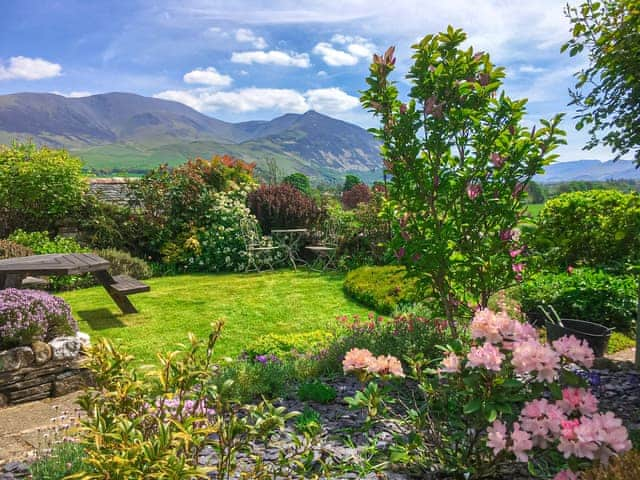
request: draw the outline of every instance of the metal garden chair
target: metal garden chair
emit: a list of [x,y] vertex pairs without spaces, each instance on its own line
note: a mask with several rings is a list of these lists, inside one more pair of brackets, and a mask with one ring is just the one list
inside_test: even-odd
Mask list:
[[245,219],[240,222],[240,226],[247,256],[247,263],[245,272],[255,271],[259,273],[261,265],[266,264],[272,271],[274,268],[273,263],[273,257],[281,247],[274,246],[261,235],[257,222]]

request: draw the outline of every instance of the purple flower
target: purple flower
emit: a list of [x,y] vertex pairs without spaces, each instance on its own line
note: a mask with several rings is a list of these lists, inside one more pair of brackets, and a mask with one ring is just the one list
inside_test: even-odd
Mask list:
[[500,233],[500,240],[505,242],[510,241],[513,237],[513,231],[510,229],[506,230],[502,230]]
[[264,364],[268,363],[268,359],[267,356],[263,355],[258,355],[255,357],[255,361]]
[[400,247],[396,252],[395,255],[398,260],[399,260],[404,257],[405,253],[405,249],[404,247]]
[[467,184],[466,191],[468,197],[472,200],[476,198],[481,194],[482,190],[482,185],[477,183],[471,183],[471,182]]
[[504,165],[506,158],[497,153],[492,153],[490,159],[491,157],[491,161],[495,168],[500,168]]

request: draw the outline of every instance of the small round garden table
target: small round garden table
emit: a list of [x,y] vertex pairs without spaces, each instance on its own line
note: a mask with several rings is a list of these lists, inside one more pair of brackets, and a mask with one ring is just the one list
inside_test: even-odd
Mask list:
[[308,231],[306,228],[293,228],[291,229],[272,229],[271,233],[278,244],[285,250],[295,271],[297,262],[303,262],[298,253],[299,252],[301,243]]

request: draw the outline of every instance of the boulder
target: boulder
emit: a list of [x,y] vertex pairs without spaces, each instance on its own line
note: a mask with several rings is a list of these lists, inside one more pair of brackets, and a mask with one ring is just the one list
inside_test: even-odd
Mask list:
[[52,359],[52,349],[50,345],[44,342],[36,341],[32,344],[31,348],[33,351],[36,365],[41,365],[48,362]]
[[0,372],[5,371],[10,371],[15,370],[29,366],[34,363],[34,354],[30,347],[18,347],[1,352],[0,353]]
[[52,355],[54,360],[66,360],[75,358],[79,353],[82,345],[80,340],[78,338],[69,336],[55,338],[48,343],[52,349]]
[[76,334],[76,338],[81,342],[83,348],[85,349],[89,348],[91,344],[90,340],[90,336],[86,333],[78,331]]

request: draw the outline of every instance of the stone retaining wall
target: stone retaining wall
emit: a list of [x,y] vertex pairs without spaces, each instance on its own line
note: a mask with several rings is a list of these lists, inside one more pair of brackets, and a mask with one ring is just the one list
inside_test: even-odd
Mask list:
[[88,370],[83,367],[86,358],[81,351],[83,337],[58,337],[48,343],[42,342],[34,342],[32,346],[19,347],[0,352],[0,407],[64,395],[91,383],[91,376]]

